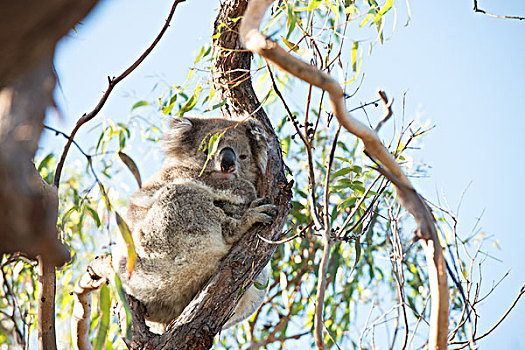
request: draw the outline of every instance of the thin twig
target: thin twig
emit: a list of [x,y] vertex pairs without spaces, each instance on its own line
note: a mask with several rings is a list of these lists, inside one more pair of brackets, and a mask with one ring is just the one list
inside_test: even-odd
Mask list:
[[382,102],[383,102],[383,108],[384,114],[383,118],[377,125],[374,130],[377,134],[381,128],[391,117],[393,113],[392,110],[392,104],[394,100],[392,99],[389,101],[384,91],[382,90],[378,90],[378,93]]
[[477,2],[477,0],[474,0],[474,9],[473,7],[474,12],[476,12],[484,14],[491,17],[497,18],[508,19],[525,20],[525,17],[517,16],[516,16],[496,15],[491,13],[486,12],[485,10],[479,9]]
[[[485,337],[495,330],[504,320],[510,313],[512,310],[517,304],[522,295],[525,294],[525,283],[521,288],[517,296],[511,305],[504,314],[498,321],[496,324],[495,324],[487,331],[482,335],[474,338],[473,341],[477,341]],[[470,340],[465,341],[453,342],[449,343],[449,344],[453,345],[456,344],[464,344],[464,346],[457,348],[460,349],[470,344]]]

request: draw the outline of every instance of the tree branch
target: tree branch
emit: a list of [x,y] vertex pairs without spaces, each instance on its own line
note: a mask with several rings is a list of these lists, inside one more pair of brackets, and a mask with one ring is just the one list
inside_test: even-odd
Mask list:
[[56,287],[55,270],[55,266],[40,256],[38,259],[39,272],[38,287],[38,336],[39,350],[56,350],[55,314],[55,291]]
[[351,133],[362,139],[368,153],[380,162],[384,168],[382,172],[395,186],[402,205],[410,212],[415,219],[418,227],[416,233],[425,251],[428,265],[431,291],[432,295],[431,328],[429,340],[429,347],[433,349],[446,349],[447,345],[448,313],[448,291],[444,261],[433,217],[427,205],[414,189],[394,158],[382,144],[374,132],[349,114],[346,110],[344,99],[345,95],[339,84],[327,74],[304,62],[290,55],[277,44],[258,31],[260,25],[267,8],[272,4],[274,0],[251,0],[242,21],[240,29],[240,35],[245,46],[248,50],[258,53],[281,69],[328,92],[332,109],[341,124]]

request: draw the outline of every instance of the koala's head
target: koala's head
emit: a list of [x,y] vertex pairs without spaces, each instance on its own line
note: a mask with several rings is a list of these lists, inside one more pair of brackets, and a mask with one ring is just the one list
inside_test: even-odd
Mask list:
[[[267,161],[267,140],[263,127],[258,121],[251,119],[240,123],[235,121],[218,118],[193,118],[177,118],[173,120],[171,127],[165,138],[163,149],[166,155],[166,162],[176,166],[180,166],[200,172],[205,167],[203,176],[210,176],[221,179],[229,179],[242,178],[256,184],[259,177],[265,173]],[[210,138],[214,135],[219,136],[218,141],[212,148],[215,152],[207,162],[210,143]],[[206,151],[202,151],[202,145],[206,145]]]

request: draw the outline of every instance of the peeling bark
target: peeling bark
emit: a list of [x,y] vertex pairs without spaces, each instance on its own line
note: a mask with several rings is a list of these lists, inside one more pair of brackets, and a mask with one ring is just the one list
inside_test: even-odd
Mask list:
[[71,321],[71,335],[74,349],[79,350],[90,350],[92,347],[89,336],[91,305],[91,295],[93,291],[97,290],[113,276],[113,269],[111,263],[111,256],[97,256],[90,264],[85,272],[75,286],[73,294],[74,304]]

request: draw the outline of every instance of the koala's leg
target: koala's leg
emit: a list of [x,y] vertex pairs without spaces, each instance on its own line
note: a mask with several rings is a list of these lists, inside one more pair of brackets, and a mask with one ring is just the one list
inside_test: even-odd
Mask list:
[[262,204],[268,202],[256,200],[256,204],[247,209],[240,219],[228,218],[223,222],[222,229],[223,238],[227,244],[232,244],[239,240],[255,223],[270,224],[277,213],[277,206],[270,204]]
[[[232,316],[225,324],[222,329],[228,328],[248,318],[260,307],[264,300],[266,296],[266,288],[262,290],[257,288],[253,284],[243,295],[240,300],[236,307]],[[270,269],[268,264],[255,279],[260,285],[267,285]]]

